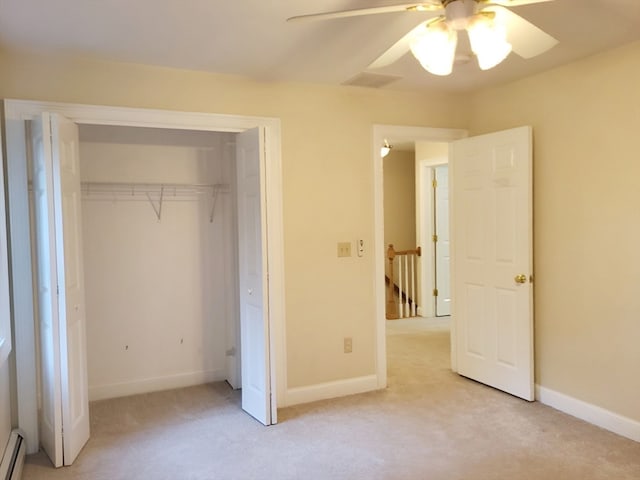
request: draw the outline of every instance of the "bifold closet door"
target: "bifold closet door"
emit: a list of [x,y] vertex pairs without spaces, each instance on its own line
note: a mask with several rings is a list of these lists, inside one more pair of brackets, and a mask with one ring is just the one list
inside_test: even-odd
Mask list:
[[258,127],[236,135],[236,140],[239,265],[239,283],[241,343],[242,408],[263,424],[268,425],[272,424],[270,384],[270,361],[267,308],[264,307],[268,297],[266,275],[266,226],[264,222],[266,215],[264,180],[264,134]]
[[40,425],[42,446],[55,466],[71,465],[89,437],[89,417],[86,348],[86,329],[82,251],[78,128],[74,123],[58,115],[45,113],[31,122],[31,141],[33,161],[33,182],[37,253],[37,273],[41,370],[42,406]]

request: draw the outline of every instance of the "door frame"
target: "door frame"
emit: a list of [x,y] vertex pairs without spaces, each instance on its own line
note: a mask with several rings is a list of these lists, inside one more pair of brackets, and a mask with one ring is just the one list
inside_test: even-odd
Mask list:
[[278,401],[284,405],[287,384],[285,334],[284,263],[282,207],[281,121],[277,118],[133,108],[19,100],[4,100],[4,121],[6,140],[10,230],[12,297],[14,310],[18,419],[18,425],[26,434],[28,454],[37,452],[39,443],[37,404],[38,397],[32,277],[32,266],[29,215],[29,201],[27,168],[26,121],[44,112],[57,113],[79,124],[128,126],[238,133],[256,127],[263,128],[265,133],[265,182],[267,239],[266,260],[268,267],[268,296],[266,300],[268,312],[272,410],[272,417],[276,422]]
[[[377,124],[373,125],[372,144],[372,150],[374,185],[374,241],[373,250],[375,267],[372,285],[374,293],[375,306],[376,364],[377,387],[381,389],[387,387],[386,321],[385,310],[385,265],[383,179],[383,160],[380,154],[380,149],[386,138],[395,141],[451,142],[468,136],[468,131],[461,129],[456,129],[421,127]],[[456,371],[455,356],[455,349],[452,348],[451,355],[452,370]],[[454,322],[451,322],[451,338],[455,338]]]

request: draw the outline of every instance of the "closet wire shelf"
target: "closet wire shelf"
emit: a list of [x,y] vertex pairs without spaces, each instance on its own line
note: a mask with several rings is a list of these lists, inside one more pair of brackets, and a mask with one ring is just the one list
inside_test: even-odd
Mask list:
[[211,197],[211,207],[209,217],[209,222],[213,223],[218,194],[230,192],[229,184],[222,183],[208,184],[152,183],[96,182],[81,182],[81,189],[83,200],[140,201],[148,201],[152,207],[159,222],[162,217],[162,208],[165,201],[176,201],[193,200],[201,196],[206,195]]

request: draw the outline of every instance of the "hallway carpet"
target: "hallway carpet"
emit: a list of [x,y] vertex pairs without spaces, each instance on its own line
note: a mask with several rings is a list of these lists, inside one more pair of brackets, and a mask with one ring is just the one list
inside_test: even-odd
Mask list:
[[403,480],[560,480],[640,479],[640,445],[537,403],[529,403],[453,374],[449,369],[449,336],[446,323],[420,320],[388,321],[389,386],[386,390],[281,409],[277,426],[263,427],[240,409],[240,395],[221,383],[91,403],[91,438],[73,466],[55,470],[42,453],[27,458],[23,479],[69,479],[98,480],[138,479],[161,480],[239,479],[308,480],[332,479]]

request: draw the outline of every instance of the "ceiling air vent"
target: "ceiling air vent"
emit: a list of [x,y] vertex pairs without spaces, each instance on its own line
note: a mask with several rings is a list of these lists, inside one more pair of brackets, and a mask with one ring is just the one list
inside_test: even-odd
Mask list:
[[376,88],[380,88],[399,80],[403,77],[396,76],[376,74],[363,72],[344,82],[343,85]]

